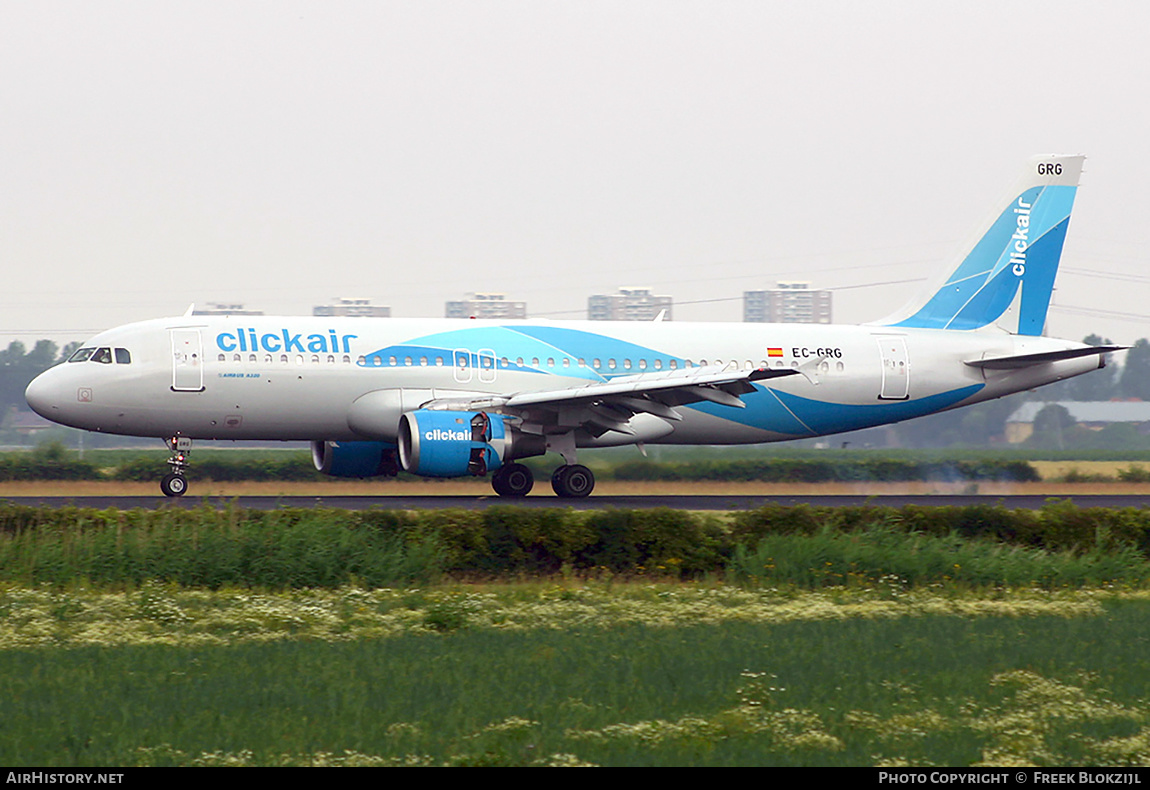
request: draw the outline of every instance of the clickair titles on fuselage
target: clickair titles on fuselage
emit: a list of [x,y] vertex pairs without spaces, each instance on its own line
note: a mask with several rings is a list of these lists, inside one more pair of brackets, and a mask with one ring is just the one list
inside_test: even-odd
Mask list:
[[293,333],[287,328],[271,332],[258,332],[253,327],[232,332],[221,332],[216,337],[217,347],[224,352],[241,351],[338,353],[350,353],[350,342],[359,336],[352,334],[339,334],[333,329],[329,329],[326,334],[315,333],[311,334]]

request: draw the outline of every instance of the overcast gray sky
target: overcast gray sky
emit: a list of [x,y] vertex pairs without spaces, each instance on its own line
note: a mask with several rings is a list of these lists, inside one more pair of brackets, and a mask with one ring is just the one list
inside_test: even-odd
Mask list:
[[49,337],[63,343],[127,321],[182,313],[189,303],[240,302],[269,313],[303,314],[337,296],[369,297],[401,316],[442,316],[444,301],[471,291],[504,291],[536,316],[583,318],[588,295],[641,284],[676,297],[675,320],[741,321],[741,293],[790,278],[834,289],[836,322],[878,319],[901,306],[965,239],[1031,153],[1084,153],[1088,156],[1049,322],[1049,334],[1077,339],[1094,330],[1126,343],[1150,334],[1150,150],[1149,4],[1137,2],[717,2],[636,1],[416,2],[176,2],[0,0],[0,343]]

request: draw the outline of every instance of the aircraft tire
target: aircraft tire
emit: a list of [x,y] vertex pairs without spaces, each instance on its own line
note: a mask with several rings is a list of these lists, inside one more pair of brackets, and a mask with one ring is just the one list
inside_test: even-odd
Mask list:
[[532,490],[534,483],[534,478],[530,469],[522,464],[513,463],[501,467],[492,475],[492,485],[495,491],[499,496],[509,498],[523,498]]
[[594,475],[587,467],[577,464],[560,466],[552,476],[552,488],[560,498],[583,498],[588,496],[593,490],[595,483]]
[[185,476],[171,473],[162,478],[160,485],[161,490],[164,495],[170,497],[179,497],[184,495],[187,490],[188,486]]

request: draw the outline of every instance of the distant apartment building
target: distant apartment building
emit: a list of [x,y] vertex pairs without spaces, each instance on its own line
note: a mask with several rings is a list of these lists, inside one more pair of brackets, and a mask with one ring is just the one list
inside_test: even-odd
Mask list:
[[588,320],[643,321],[653,321],[663,312],[663,320],[672,320],[673,297],[664,295],[654,295],[650,288],[630,287],[619,288],[616,294],[590,296],[588,300]]
[[372,305],[370,299],[364,298],[353,298],[337,297],[335,304],[313,306],[313,316],[340,316],[363,317],[376,317],[387,318],[391,316],[390,306]]
[[468,318],[501,320],[514,319],[525,319],[527,315],[526,301],[508,301],[504,293],[470,293],[463,300],[445,302],[445,316],[449,318]]
[[815,323],[828,324],[832,322],[832,292],[825,290],[813,290],[807,281],[782,281],[773,289],[744,292],[744,322],[779,323]]
[[192,315],[199,316],[257,316],[264,315],[263,311],[246,309],[245,305],[241,303],[208,303],[206,307],[197,307],[193,309]]

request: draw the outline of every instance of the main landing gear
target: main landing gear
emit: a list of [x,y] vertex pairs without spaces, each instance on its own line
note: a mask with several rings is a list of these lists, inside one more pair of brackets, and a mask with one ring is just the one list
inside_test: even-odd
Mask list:
[[511,463],[499,468],[492,476],[492,485],[496,493],[501,497],[514,498],[521,498],[526,496],[533,487],[534,481],[533,474],[529,468],[519,463]]
[[593,489],[595,482],[593,474],[587,467],[577,464],[569,464],[559,467],[553,474],[551,480],[552,488],[559,497],[566,498],[583,498],[589,495]]
[[[567,464],[558,468],[552,476],[551,485],[557,496],[564,498],[584,498],[592,492],[595,482],[593,474],[587,467],[577,464]],[[507,498],[523,498],[533,489],[534,478],[530,469],[523,464],[512,463],[501,467],[492,475],[492,486],[499,496]]]
[[185,437],[176,436],[166,440],[172,455],[167,462],[171,471],[161,479],[160,486],[162,493],[169,497],[181,497],[187,492],[188,484],[185,475],[185,470],[188,465],[187,458],[192,446],[192,439]]

